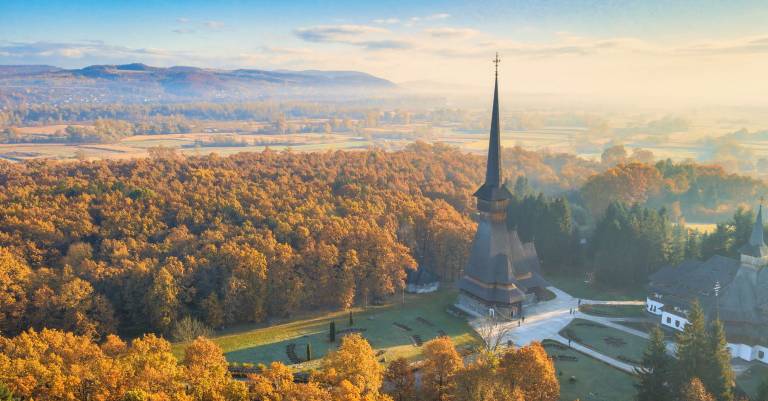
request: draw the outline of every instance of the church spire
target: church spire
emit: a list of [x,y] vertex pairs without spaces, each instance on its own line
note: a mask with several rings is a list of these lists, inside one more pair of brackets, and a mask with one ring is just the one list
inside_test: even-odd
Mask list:
[[502,183],[501,166],[500,126],[499,109],[498,80],[498,66],[501,61],[497,53],[493,61],[495,65],[495,79],[490,136],[486,170],[485,183],[473,194],[478,198],[487,201],[501,201],[511,199],[512,195]]
[[753,246],[760,247],[765,246],[764,237],[764,226],[762,214],[762,197],[761,201],[756,219],[755,225],[753,226],[753,230],[751,234],[749,243]]
[[501,186],[500,138],[500,125],[499,112],[498,89],[498,65],[501,61],[497,53],[493,61],[495,65],[495,84],[492,111],[492,115],[488,153],[486,174],[485,185],[497,187]]
[[761,197],[761,201],[751,235],[750,234],[749,242],[743,245],[740,251],[742,255],[742,261],[744,256],[748,256],[754,258],[764,258],[768,257],[768,246],[766,246],[764,239],[764,226],[762,208],[763,206]]

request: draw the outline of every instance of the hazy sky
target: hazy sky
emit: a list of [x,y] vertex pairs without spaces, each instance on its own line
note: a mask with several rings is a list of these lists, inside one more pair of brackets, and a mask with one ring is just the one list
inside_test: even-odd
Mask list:
[[48,64],[66,67],[80,67],[91,64],[138,62],[161,66],[178,65],[231,68],[362,70],[397,82],[430,81],[487,88],[492,66],[490,61],[495,51],[501,53],[503,86],[509,91],[616,99],[630,98],[653,102],[672,101],[741,104],[765,103],[768,93],[768,1],[596,1],[581,0],[545,1],[315,1],[96,1],[76,0],[60,1],[0,0],[0,64]]

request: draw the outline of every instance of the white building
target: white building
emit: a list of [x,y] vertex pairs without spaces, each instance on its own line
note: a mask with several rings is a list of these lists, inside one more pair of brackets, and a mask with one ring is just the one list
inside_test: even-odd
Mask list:
[[676,266],[667,266],[650,276],[649,293],[646,300],[646,310],[650,313],[659,316],[661,325],[682,332],[688,323],[687,316],[691,303],[695,300],[699,301],[708,319],[718,317],[723,321],[729,341],[728,346],[733,356],[749,361],[757,360],[768,364],[768,246],[764,244],[763,233],[762,205],[761,205],[749,242],[741,248],[741,255],[739,260],[716,255],[704,262],[696,261],[686,261]]

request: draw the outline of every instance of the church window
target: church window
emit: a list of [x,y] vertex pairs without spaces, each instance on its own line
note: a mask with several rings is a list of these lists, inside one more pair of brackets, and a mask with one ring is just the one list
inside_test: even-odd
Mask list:
[[759,351],[758,354],[758,359],[764,359],[765,357],[765,352],[763,351]]

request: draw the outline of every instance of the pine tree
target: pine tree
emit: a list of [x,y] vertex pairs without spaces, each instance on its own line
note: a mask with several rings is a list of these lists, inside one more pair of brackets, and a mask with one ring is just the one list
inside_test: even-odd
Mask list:
[[639,381],[635,386],[638,392],[636,398],[637,401],[671,401],[674,399],[669,383],[670,376],[673,370],[673,359],[666,351],[666,344],[664,338],[664,334],[658,326],[651,331],[649,344],[643,355],[642,363],[640,368],[636,369],[636,372],[639,377]]
[[336,336],[336,332],[335,321],[331,321],[330,324],[329,332],[329,336],[330,342],[335,342]]
[[705,374],[701,377],[710,393],[719,401],[731,401],[734,397],[733,391],[734,381],[734,374],[730,364],[731,356],[727,346],[724,328],[721,321],[718,319],[711,324],[708,336],[707,347],[705,354],[708,361]]
[[710,360],[706,355],[706,351],[709,345],[704,313],[697,299],[692,304],[687,318],[689,322],[685,327],[683,332],[677,335],[677,339],[678,379],[678,385],[681,389],[683,385],[688,383],[694,378],[704,377]]
[[311,361],[312,359],[312,353],[311,344],[309,343],[307,343],[306,348],[306,359],[307,361]]

